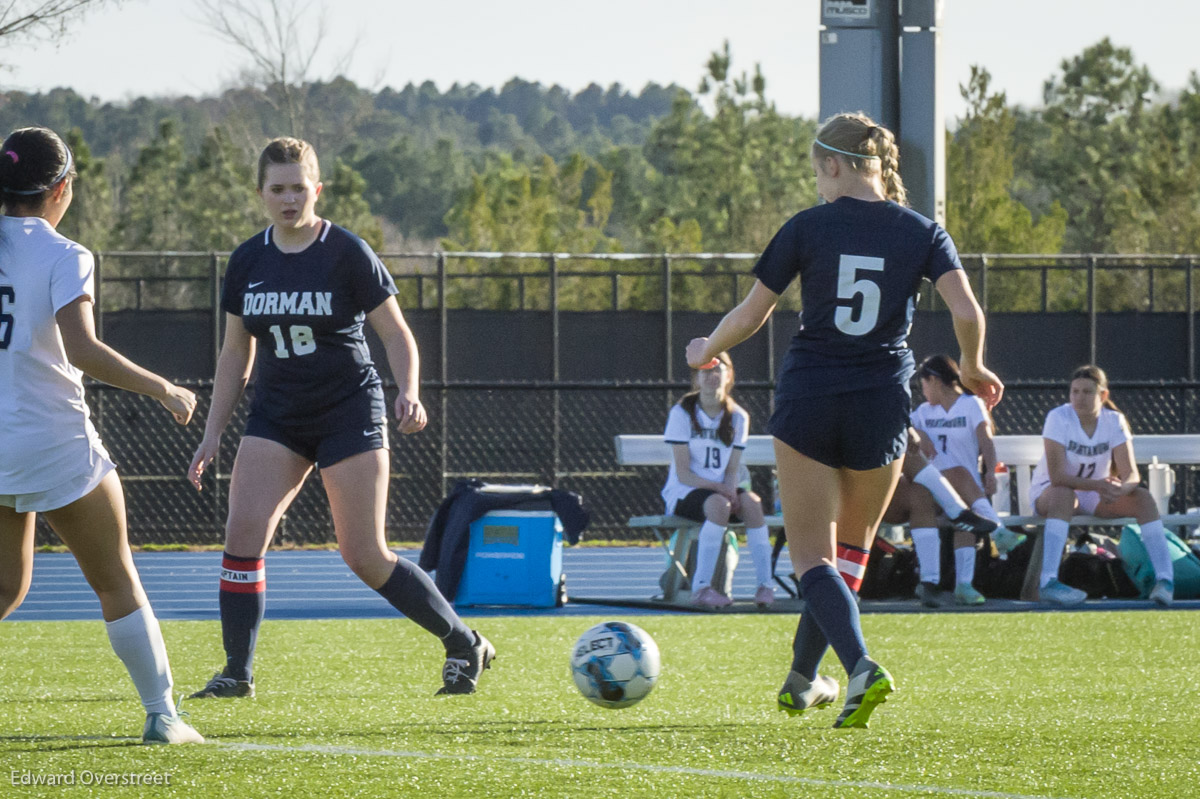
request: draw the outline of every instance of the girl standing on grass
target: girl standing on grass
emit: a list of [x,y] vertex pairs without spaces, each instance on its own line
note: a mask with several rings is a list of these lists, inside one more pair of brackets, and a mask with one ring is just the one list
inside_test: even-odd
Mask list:
[[834,727],[866,727],[871,712],[895,688],[891,674],[867,655],[853,593],[840,572],[861,575],[875,532],[897,482],[907,442],[913,357],[906,343],[922,278],[932,280],[949,309],[962,353],[963,383],[992,406],[1000,399],[1004,385],[983,364],[984,320],[949,236],[939,225],[904,207],[905,193],[898,171],[898,150],[892,133],[861,114],[839,114],[823,124],[811,149],[818,192],[827,203],[797,214],[780,229],[755,266],[756,281],[746,298],[721,321],[710,337],[694,339],[687,347],[687,361],[694,369],[710,365],[717,354],[748,338],[762,326],[793,279],[800,277],[804,314],[778,377],[775,412],[768,426],[774,438],[788,545],[809,617],[817,624],[798,628],[792,669],[779,695],[779,706],[794,713],[833,702],[838,692],[815,673],[827,638],[849,676],[845,706]]
[[123,490],[113,463],[92,425],[84,393],[82,375],[157,399],[180,424],[188,424],[197,402],[193,393],[135,365],[96,338],[93,313],[95,284],[93,253],[55,231],[72,202],[75,172],[71,153],[63,141],[48,128],[30,127],[13,131],[0,147],[0,296],[0,498],[0,619],[19,607],[30,587],[36,514],[41,512],[75,557],[84,576],[97,595],[111,645],[128,670],[147,713],[142,740],[149,744],[202,743],[204,739],[178,716],[172,697],[172,678],[162,633],[139,580],[128,541]]
[[401,433],[416,433],[426,426],[426,412],[419,399],[419,357],[415,341],[395,299],[395,283],[378,257],[362,239],[316,215],[315,205],[322,188],[316,154],[306,141],[281,137],[270,142],[259,157],[257,189],[273,224],[238,247],[228,263],[221,304],[226,313],[225,337],[219,357],[205,433],[187,473],[197,490],[257,361],[257,378],[249,415],[233,467],[219,597],[226,664],[193,698],[252,697],[255,691],[252,660],[265,606],[264,556],[282,516],[315,466],[319,469],[341,555],[352,571],[398,610],[442,641],[446,652],[439,694],[470,694],[495,655],[493,646],[461,620],[424,571],[388,550],[384,531],[390,461],[383,389],[364,338],[364,321],[378,334],[400,390],[393,409]]
[[670,411],[664,435],[673,452],[667,481],[662,493],[668,515],[674,514],[703,524],[698,537],[696,566],[692,581],[692,603],[700,607],[717,608],[730,606],[733,600],[711,585],[727,525],[732,521],[743,521],[756,575],[755,603],[764,608],[775,601],[771,583],[771,546],[760,497],[738,485],[742,454],[745,449],[749,425],[749,415],[731,396],[734,380],[733,365],[728,353],[720,352],[713,367],[693,371],[694,390],[683,397]]

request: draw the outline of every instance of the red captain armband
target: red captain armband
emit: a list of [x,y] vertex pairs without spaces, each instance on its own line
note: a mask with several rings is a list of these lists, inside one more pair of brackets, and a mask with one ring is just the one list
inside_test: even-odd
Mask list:
[[861,548],[838,542],[837,546],[836,557],[838,571],[851,591],[857,593],[861,586],[866,572],[866,568],[869,556],[869,551]]
[[265,559],[236,558],[227,554],[223,556],[219,590],[234,593],[261,593],[265,591]]

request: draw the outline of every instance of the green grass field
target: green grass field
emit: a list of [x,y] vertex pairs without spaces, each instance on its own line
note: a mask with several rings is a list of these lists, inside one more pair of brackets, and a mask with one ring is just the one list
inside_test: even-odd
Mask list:
[[[204,746],[144,747],[137,744],[144,715],[98,621],[0,624],[0,796],[373,797],[908,797],[927,796],[1175,799],[1200,796],[1200,724],[1191,677],[1196,671],[1200,620],[1194,612],[1083,613],[872,615],[863,619],[872,654],[892,671],[900,689],[874,716],[870,730],[832,730],[836,706],[791,718],[775,709],[774,696],[788,668],[793,616],[630,616],[656,638],[663,656],[663,674],[651,697],[631,709],[612,711],[593,706],[577,694],[566,666],[573,639],[601,617],[508,617],[476,619],[500,654],[473,697],[434,697],[441,661],[437,644],[407,621],[267,622],[257,648],[258,699],[189,701],[190,720],[210,741]],[[164,623],[178,690],[195,690],[219,663],[220,634],[217,622]],[[169,774],[169,786],[82,786],[86,774]],[[21,781],[75,771],[75,786],[22,785]],[[831,655],[822,670],[846,679]]]

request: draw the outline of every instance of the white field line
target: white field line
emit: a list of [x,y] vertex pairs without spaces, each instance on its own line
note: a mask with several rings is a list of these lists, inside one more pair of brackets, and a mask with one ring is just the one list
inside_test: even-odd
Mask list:
[[223,748],[251,752],[312,753],[318,754],[400,758],[433,760],[502,762],[525,766],[542,766],[554,768],[584,768],[669,774],[816,787],[894,791],[986,799],[1060,799],[1064,798],[927,785],[898,784],[873,781],[829,780],[741,771],[630,763],[608,763],[575,759],[502,757],[491,755],[448,754],[398,750],[378,750],[322,745],[289,746],[231,742],[216,744]]

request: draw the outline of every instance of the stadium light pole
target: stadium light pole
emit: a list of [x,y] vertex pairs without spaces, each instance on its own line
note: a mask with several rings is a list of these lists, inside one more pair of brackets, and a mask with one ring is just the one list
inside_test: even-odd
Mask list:
[[900,167],[913,208],[924,215],[945,224],[945,136],[938,77],[940,68],[941,20],[943,0],[849,0],[821,0],[821,21],[819,50],[820,120],[826,119],[838,113],[862,111],[893,131],[899,139],[902,157]]

